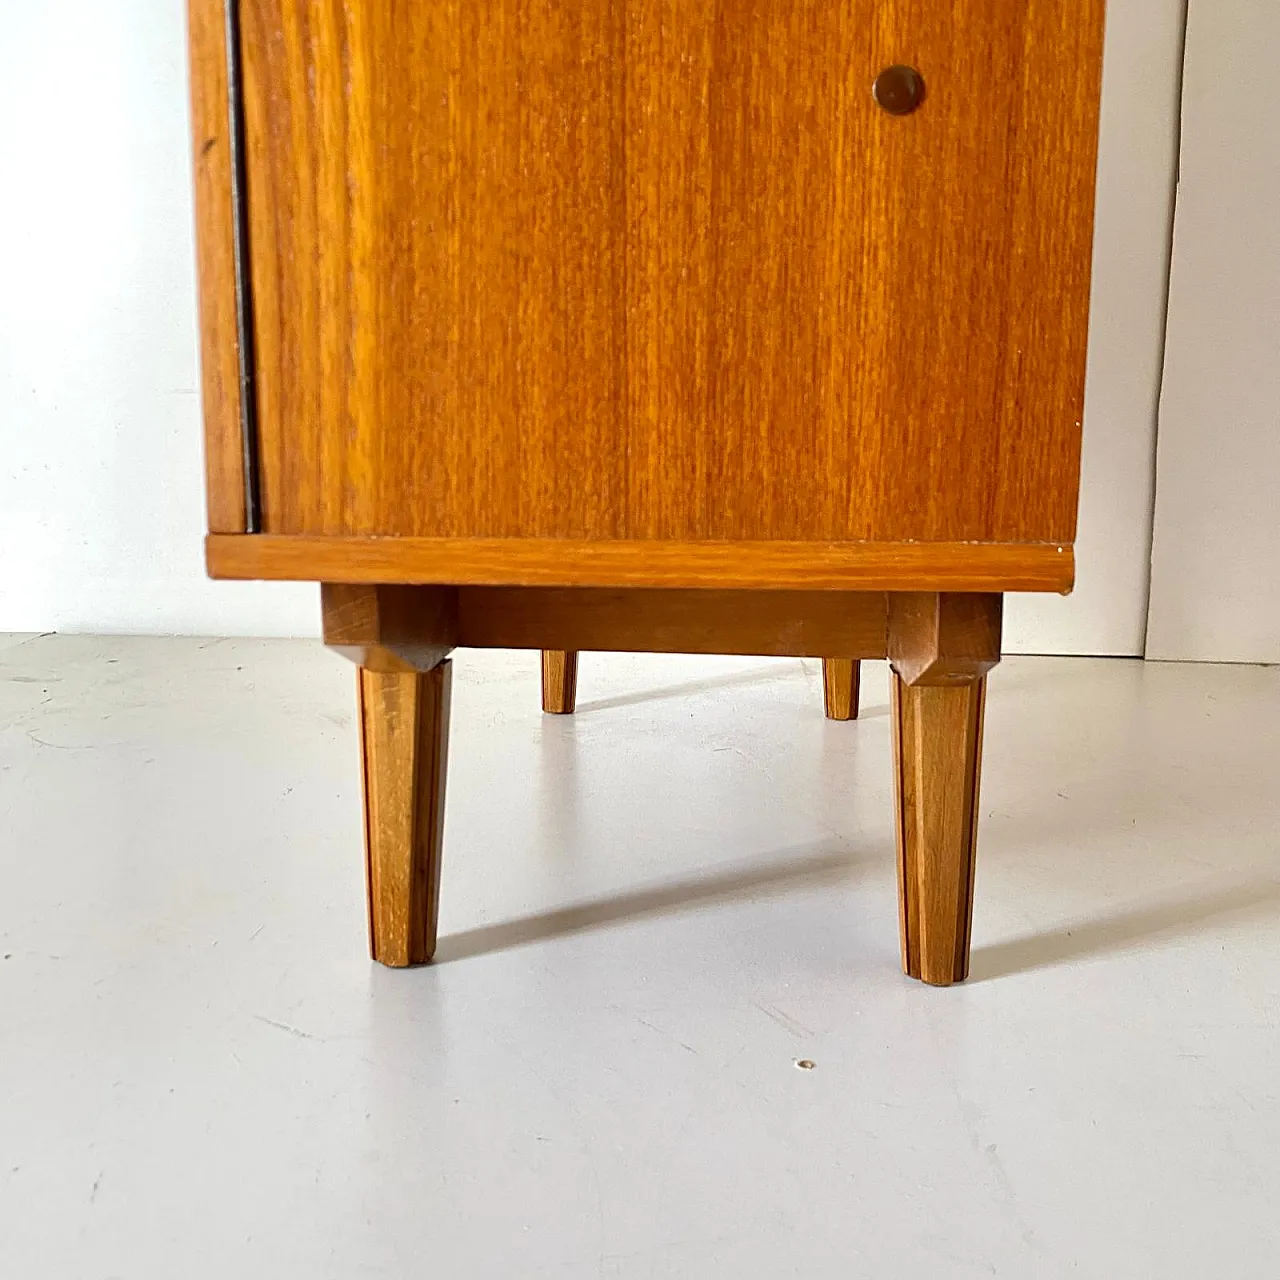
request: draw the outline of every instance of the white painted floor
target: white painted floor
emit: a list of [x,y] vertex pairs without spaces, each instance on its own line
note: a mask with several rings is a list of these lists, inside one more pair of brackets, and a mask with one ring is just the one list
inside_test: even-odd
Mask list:
[[868,663],[860,724],[824,722],[818,663],[603,656],[584,657],[577,718],[541,717],[535,654],[457,656],[440,964],[402,974],[371,967],[365,953],[352,668],[314,643],[52,637],[0,640],[0,1275],[7,1280],[339,1277],[1276,1277],[1280,1266],[1280,670],[1012,658],[992,677],[972,982],[931,990],[899,976],[884,667]]

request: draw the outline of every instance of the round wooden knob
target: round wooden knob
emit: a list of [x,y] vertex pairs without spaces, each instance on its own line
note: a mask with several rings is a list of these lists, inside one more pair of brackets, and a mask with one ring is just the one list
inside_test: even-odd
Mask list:
[[925,97],[925,83],[919,72],[912,67],[896,64],[882,71],[873,85],[873,96],[878,105],[888,113],[897,116],[909,115],[920,106]]

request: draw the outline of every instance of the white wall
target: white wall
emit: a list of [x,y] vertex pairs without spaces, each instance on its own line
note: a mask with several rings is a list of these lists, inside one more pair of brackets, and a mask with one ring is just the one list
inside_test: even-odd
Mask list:
[[[182,5],[174,0],[0,0],[0,170],[6,181],[0,224],[5,263],[0,305],[0,628],[248,634],[315,634],[317,592],[307,586],[215,584],[204,581],[200,547],[203,520]],[[1145,620],[1153,427],[1161,345],[1182,0],[1111,0],[1108,39],[1078,589],[1071,599],[1024,597],[1011,602],[1006,640],[1013,651],[1140,653]]]
[[204,579],[201,541],[204,525],[196,339],[183,5],[176,0],[0,0],[0,254],[0,629],[231,633],[310,633],[318,623],[314,587],[212,584]]
[[1188,30],[1183,137],[1164,394],[1161,415],[1149,654],[1156,658],[1280,663],[1280,100],[1276,91],[1276,70],[1280,63],[1280,8],[1274,0],[1192,0]]

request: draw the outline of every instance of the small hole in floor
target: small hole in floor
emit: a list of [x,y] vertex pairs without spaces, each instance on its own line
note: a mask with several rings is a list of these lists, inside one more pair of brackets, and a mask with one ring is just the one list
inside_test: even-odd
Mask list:
[[795,1061],[795,1066],[799,1069],[807,1071],[815,1069],[816,1064],[813,1060],[807,1059],[800,1059]]

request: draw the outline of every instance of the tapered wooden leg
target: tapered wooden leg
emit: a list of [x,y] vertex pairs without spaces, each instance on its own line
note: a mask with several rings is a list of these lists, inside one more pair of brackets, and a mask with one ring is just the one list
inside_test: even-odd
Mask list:
[[436,948],[452,663],[446,661],[425,672],[406,671],[382,672],[360,667],[358,677],[364,794],[367,882],[371,955],[375,960],[395,968],[430,962]]
[[950,686],[909,686],[895,673],[892,678],[902,952],[905,973],[933,985],[947,985],[967,978],[970,946],[982,735],[986,679]]
[[968,976],[982,739],[987,674],[1000,660],[1002,598],[995,594],[915,593],[890,596],[888,644],[891,665],[902,954],[905,973],[934,985],[949,985]]
[[826,658],[823,662],[824,700],[826,717],[831,720],[846,721],[857,719],[859,710],[860,663],[855,659]]
[[542,669],[542,707],[544,712],[554,714],[571,714],[575,711],[578,657],[577,652],[558,650],[543,650],[541,655]]

